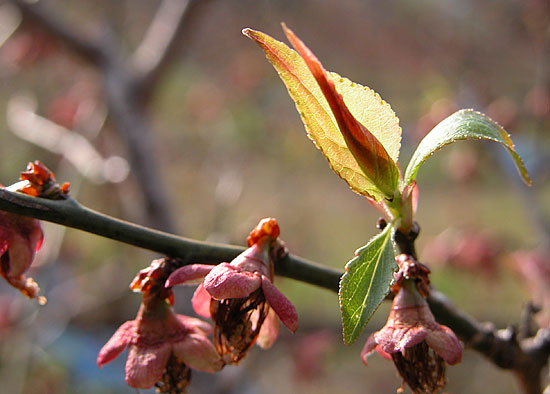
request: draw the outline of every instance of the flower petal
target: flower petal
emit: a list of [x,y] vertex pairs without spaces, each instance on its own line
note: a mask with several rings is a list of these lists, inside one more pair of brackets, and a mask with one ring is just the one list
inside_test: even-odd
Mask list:
[[421,342],[428,336],[429,332],[427,328],[417,324],[416,326],[392,327],[387,326],[374,334],[376,341],[383,352],[392,353],[405,350],[404,349],[415,345]]
[[133,321],[128,321],[121,325],[114,334],[102,348],[99,353],[97,359],[97,365],[101,367],[115,358],[123,351],[127,344],[130,338],[135,330],[135,321],[131,320]]
[[367,357],[374,351],[377,345],[376,341],[374,337],[374,334],[371,334],[368,338],[365,344],[362,349],[361,354],[360,354],[362,362],[366,365],[368,365],[367,361]]
[[0,227],[0,256],[7,252],[9,245],[7,241],[4,236],[4,229]]
[[168,278],[166,282],[166,287],[171,287],[175,285],[182,284],[196,284],[201,283],[203,278],[214,268],[212,265],[196,264],[190,264],[182,267],[174,271]]
[[202,282],[197,288],[194,293],[192,300],[192,304],[193,308],[198,315],[207,318],[211,318],[210,311],[210,307],[211,297],[210,295],[203,286]]
[[202,334],[194,333],[188,335],[181,341],[173,345],[173,353],[183,362],[193,368],[201,371],[214,372],[221,370],[223,368],[224,364],[212,343]]
[[462,347],[460,342],[453,331],[449,328],[445,326],[440,326],[440,329],[432,330],[426,338],[426,343],[451,366],[460,362],[462,358]]
[[201,333],[207,335],[212,333],[212,326],[208,323],[200,319],[183,315],[176,315],[178,319],[185,327],[187,329]]
[[136,388],[141,388],[145,389],[150,388],[161,379],[171,352],[172,347],[169,343],[165,343],[160,346],[154,347],[139,347],[135,345],[130,345],[125,371],[126,371],[126,381],[129,386]]
[[294,333],[298,327],[298,318],[296,310],[294,306],[273,284],[265,275],[262,275],[262,289],[268,303],[274,310],[282,322],[288,329]]
[[261,327],[256,343],[259,346],[263,349],[267,349],[271,347],[275,341],[278,336],[280,327],[280,321],[275,311],[271,308]]
[[214,299],[221,300],[231,298],[241,298],[246,297],[259,288],[262,282],[260,275],[256,273],[245,271],[241,271],[236,269],[228,263],[221,263],[212,269],[205,278],[203,283],[204,287]]
[[24,274],[30,266],[36,252],[41,246],[43,238],[43,232],[39,221],[35,219],[21,216],[5,212],[0,212],[0,238],[2,241],[1,249],[4,251],[0,255],[6,252],[6,247],[10,257],[9,272],[6,273],[7,276],[17,278]]
[[393,361],[391,354],[388,353],[383,350],[380,346],[381,345],[377,345],[375,350],[376,350],[379,355],[386,359],[390,361]]

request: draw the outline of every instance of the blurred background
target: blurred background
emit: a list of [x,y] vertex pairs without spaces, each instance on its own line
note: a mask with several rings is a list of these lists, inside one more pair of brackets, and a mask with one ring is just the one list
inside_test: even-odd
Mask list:
[[[325,160],[309,140],[282,82],[259,48],[240,33],[247,26],[283,40],[283,21],[305,41],[327,68],[377,91],[399,116],[403,134],[400,162],[403,169],[420,139],[441,120],[462,107],[483,111],[508,129],[533,178],[533,188],[524,187],[504,149],[496,144],[461,142],[432,157],[419,173],[419,258],[433,270],[432,283],[469,314],[502,328],[519,323],[522,311],[530,300],[545,307],[537,316],[539,324],[547,326],[550,307],[549,215],[550,121],[550,3],[545,0],[450,0],[446,1],[292,0],[108,1],[43,0],[34,5],[0,0],[0,184],[14,183],[29,161],[40,160],[54,171],[59,182],[72,182],[71,194],[84,205],[111,215],[197,239],[244,245],[248,233],[261,217],[277,217],[290,252],[339,270],[376,232],[377,213],[330,170]],[[125,354],[99,371],[95,363],[98,351],[121,323],[134,318],[141,299],[127,288],[134,275],[158,255],[79,231],[44,223],[45,242],[31,271],[49,302],[41,307],[0,281],[0,386],[5,393],[135,393],[124,382]],[[285,278],[277,283],[298,308],[301,329],[293,336],[283,329],[272,351],[253,349],[243,363],[214,375],[194,373],[189,393],[392,393],[402,384],[392,364],[375,354],[365,368],[358,355],[368,334],[384,325],[389,305],[382,305],[356,344],[343,346],[337,296],[331,292]],[[460,365],[448,368],[449,393],[518,393],[512,373],[500,370],[470,350]],[[176,311],[190,314],[188,290],[176,289]],[[174,29],[173,40],[161,38]]]

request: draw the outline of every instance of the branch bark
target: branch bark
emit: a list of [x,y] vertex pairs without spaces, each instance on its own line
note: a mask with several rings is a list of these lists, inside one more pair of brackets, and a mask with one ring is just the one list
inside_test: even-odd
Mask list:
[[[149,228],[108,216],[85,207],[72,198],[65,200],[50,200],[28,196],[24,194],[11,192],[0,188],[0,210],[6,211],[47,221],[78,229],[145,249],[158,252],[167,256],[180,258],[184,264],[196,263],[209,264],[217,264],[224,261],[230,261],[246,248],[239,246],[210,243],[182,237]],[[276,269],[276,274],[298,280],[337,292],[341,272],[336,270],[321,266],[298,256],[289,255],[277,262]]]

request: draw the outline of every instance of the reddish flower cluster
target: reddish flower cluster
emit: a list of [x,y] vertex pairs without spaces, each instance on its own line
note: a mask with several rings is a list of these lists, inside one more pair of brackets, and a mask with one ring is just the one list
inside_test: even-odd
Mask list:
[[[99,352],[97,362],[100,367],[114,359],[128,346],[129,351],[126,366],[126,381],[132,388],[151,388],[154,384],[161,393],[183,393],[189,382],[192,368],[213,373],[223,368],[226,364],[238,362],[255,342],[264,348],[270,347],[278,336],[280,319],[293,333],[297,328],[297,315],[294,306],[272,283],[274,275],[274,260],[286,252],[281,242],[277,240],[280,231],[276,219],[263,219],[248,237],[249,248],[229,263],[222,263],[216,266],[194,264],[175,269],[181,263],[176,259],[162,259],[153,261],[149,267],[140,271],[130,285],[131,290],[143,293],[143,300],[136,319],[125,322]],[[172,307],[174,298],[171,287],[176,284],[198,280],[202,281],[193,298],[193,305],[197,313],[214,319],[214,344],[207,338],[211,331],[210,325],[198,319],[175,314]]]
[[128,321],[122,325],[100,351],[96,363],[101,367],[115,358],[128,346],[129,351],[126,366],[126,381],[131,387],[146,389],[156,385],[160,393],[183,393],[191,377],[191,368],[202,371],[215,372],[223,368],[224,364],[208,337],[212,330],[209,324],[198,319],[174,313],[170,304],[173,300],[171,290],[164,287],[165,280],[172,271],[173,261],[169,259],[160,259],[152,262],[151,266],[140,271],[130,286],[134,291],[144,292],[142,304],[135,320]]
[[367,365],[367,356],[375,350],[386,359],[393,360],[399,372],[405,381],[415,393],[438,393],[445,385],[445,362],[451,365],[461,362],[462,352],[462,346],[453,331],[449,328],[437,323],[423,294],[427,291],[428,275],[429,271],[425,266],[417,262],[412,256],[401,255],[396,258],[400,269],[396,274],[396,285],[393,289],[395,295],[389,317],[384,327],[369,337],[361,353],[362,361]]
[[[122,325],[100,351],[96,362],[101,367],[115,358],[128,346],[128,356],[126,364],[126,381],[131,387],[147,389],[160,382],[159,386],[176,387],[183,391],[190,378],[189,367],[202,371],[215,372],[223,368],[223,363],[207,336],[211,331],[211,325],[198,319],[174,313],[172,308],[163,300],[153,297],[144,301],[135,320],[128,321]],[[168,387],[164,387],[164,392],[169,392]]]
[[284,249],[277,239],[280,232],[277,222],[271,218],[262,220],[251,233],[248,239],[249,248],[238,256],[230,263],[222,263],[214,267],[208,265],[196,264],[185,266],[175,271],[169,278],[166,285],[171,286],[184,283],[194,283],[198,280],[202,280],[193,297],[193,307],[199,315],[212,318],[215,324],[214,331],[214,342],[219,353],[223,358],[225,363],[236,363],[244,357],[251,346],[256,342],[262,348],[269,348],[278,336],[280,320],[292,332],[297,331],[297,313],[291,302],[273,285],[274,271],[274,254]]

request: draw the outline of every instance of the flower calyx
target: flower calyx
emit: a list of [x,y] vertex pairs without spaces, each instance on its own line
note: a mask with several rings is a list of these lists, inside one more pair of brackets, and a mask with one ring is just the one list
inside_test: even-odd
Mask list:
[[280,229],[275,219],[267,218],[261,220],[248,237],[248,248],[229,263],[224,262],[216,266],[193,264],[178,268],[168,279],[166,285],[200,283],[193,297],[193,307],[199,315],[212,318],[214,322],[214,345],[226,364],[236,364],[243,358],[254,343],[265,349],[271,347],[278,335],[280,321],[294,333],[297,329],[297,313],[291,302],[273,285],[275,261],[288,253],[282,242],[277,239]]
[[140,292],[144,293],[144,297],[154,297],[165,300],[172,306],[174,303],[174,295],[171,287],[166,287],[166,281],[170,275],[176,268],[177,266],[181,266],[179,259],[166,257],[164,258],[153,260],[149,266],[139,271],[135,278],[133,280],[130,285],[130,289],[135,292]]
[[20,174],[20,179],[21,181],[7,188],[13,191],[18,191],[31,196],[45,198],[55,200],[67,199],[69,192],[70,184],[67,182],[62,185],[58,184],[55,179],[54,173],[38,160],[33,162],[28,163],[26,170]]
[[399,268],[394,274],[394,279],[395,281],[390,290],[396,295],[404,283],[404,282],[409,280],[414,282],[418,291],[423,297],[427,297],[429,295],[430,287],[430,282],[429,275],[431,272],[427,266],[417,261],[413,256],[406,254],[400,254],[395,258]]

